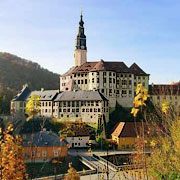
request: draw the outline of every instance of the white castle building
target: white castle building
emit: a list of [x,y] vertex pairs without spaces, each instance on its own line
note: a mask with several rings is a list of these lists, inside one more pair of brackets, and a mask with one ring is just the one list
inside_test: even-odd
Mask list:
[[109,61],[105,61],[101,59],[100,61],[87,62],[87,54],[86,37],[84,31],[84,24],[82,14],[81,16],[79,26],[78,34],[76,38],[74,56],[74,66],[70,68],[67,72],[60,76],[60,91],[64,91],[87,90],[97,90],[103,94],[109,101],[109,105],[112,110],[114,109],[117,103],[125,107],[130,107],[133,105],[134,93],[136,87],[138,83],[142,83],[144,87],[148,88],[149,82],[149,74],[146,73],[135,63],[128,68],[124,62],[114,61],[116,62]]

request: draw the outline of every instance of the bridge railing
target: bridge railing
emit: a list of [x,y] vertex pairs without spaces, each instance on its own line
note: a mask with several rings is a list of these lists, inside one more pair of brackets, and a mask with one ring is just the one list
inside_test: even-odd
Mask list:
[[[32,180],[56,180],[54,179],[58,180],[62,180],[66,174],[59,174],[61,175],[58,175],[54,176],[56,175],[48,176],[39,178],[35,178]],[[82,176],[94,174],[97,172],[95,168],[94,170],[88,170],[76,172],[81,176]]]
[[[144,166],[142,165],[141,164],[137,166],[135,165],[123,165],[117,166],[114,164],[108,161],[108,165],[118,171],[120,171],[126,169],[128,170],[141,168]],[[93,155],[94,157],[98,159],[107,164],[107,160],[104,158],[100,156],[98,156],[94,154]]]

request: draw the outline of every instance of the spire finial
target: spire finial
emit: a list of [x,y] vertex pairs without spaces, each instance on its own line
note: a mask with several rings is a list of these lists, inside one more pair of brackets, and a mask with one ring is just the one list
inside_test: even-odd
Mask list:
[[80,14],[80,20],[79,25],[83,27],[84,22],[83,21],[82,9],[81,7]]

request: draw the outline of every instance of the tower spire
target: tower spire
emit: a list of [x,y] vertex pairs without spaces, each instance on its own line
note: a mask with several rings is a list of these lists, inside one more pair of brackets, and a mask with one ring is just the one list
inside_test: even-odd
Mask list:
[[84,32],[84,23],[83,18],[82,11],[81,9],[80,18],[78,30],[78,32],[75,43],[74,61],[74,66],[79,66],[86,62],[87,60],[87,51],[86,40],[86,36]]

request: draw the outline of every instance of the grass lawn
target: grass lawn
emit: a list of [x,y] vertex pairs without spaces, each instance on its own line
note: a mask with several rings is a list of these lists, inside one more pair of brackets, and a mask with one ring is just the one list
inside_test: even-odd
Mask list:
[[[58,165],[57,165],[50,163],[27,163],[26,165],[29,176],[29,178],[35,178],[39,177],[48,176],[56,174],[62,174],[67,173],[69,166],[68,166],[70,162],[72,162],[72,166],[78,171],[82,171],[83,169],[88,170],[89,168],[80,162],[79,157],[71,156],[69,156],[62,160],[62,164]],[[55,170],[56,169],[58,170]]]

